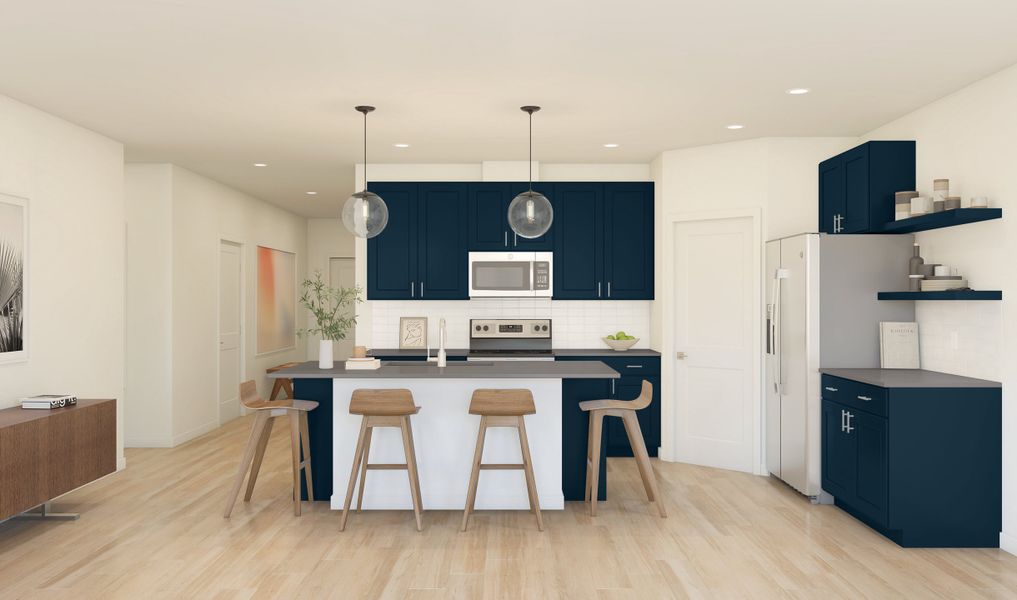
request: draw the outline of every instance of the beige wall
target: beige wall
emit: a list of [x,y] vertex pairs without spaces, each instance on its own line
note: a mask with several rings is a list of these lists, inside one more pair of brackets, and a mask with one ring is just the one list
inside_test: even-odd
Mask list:
[[1003,302],[917,302],[916,315],[921,330],[923,367],[965,375],[1000,380],[1003,384],[1003,528],[1000,545],[1012,553],[1017,553],[1017,395],[1014,391],[1017,381],[1017,302],[1017,273],[1012,260],[1017,254],[1017,223],[1007,211],[1017,209],[1017,178],[1014,167],[1017,162],[1017,146],[1013,145],[1017,126],[1017,67],[1012,67],[866,134],[865,139],[913,139],[917,141],[917,183],[919,191],[930,192],[934,178],[950,178],[951,194],[962,196],[965,207],[971,196],[988,195],[991,206],[1004,208],[1004,219],[921,233],[916,236],[926,260],[957,266],[973,288],[1003,290]]
[[123,408],[129,400],[124,393],[125,231],[123,160],[122,144],[0,95],[0,192],[28,199],[29,227],[27,334],[29,357],[25,362],[0,364],[0,409],[17,405],[21,396],[44,393],[72,393],[85,398],[118,398],[118,463],[123,466]]
[[[343,225],[339,217],[330,219],[316,218],[307,219],[307,277],[311,277],[316,271],[321,271],[327,282],[329,274],[329,259],[336,257],[355,258],[355,238]],[[318,360],[320,336],[308,336],[303,342],[306,347],[306,355],[308,360]],[[308,311],[304,310],[305,322],[313,326],[313,318]],[[336,207],[337,215],[340,209],[341,204]]]
[[[218,427],[218,263],[220,239],[242,244],[244,324],[242,379],[255,379],[264,395],[270,390],[264,369],[280,363],[305,359],[304,344],[296,339],[292,349],[256,355],[256,247],[262,245],[296,253],[298,277],[306,271],[307,235],[306,219],[175,165],[126,165],[130,193],[128,204],[143,204],[158,198],[157,207],[170,217],[136,224],[150,236],[133,238],[128,255],[169,269],[169,320],[159,330],[148,328],[151,336],[132,331],[128,380],[143,386],[142,373],[169,373],[168,395],[148,398],[133,412],[127,439],[138,446],[174,446]],[[162,292],[129,297],[129,314],[160,310],[145,306],[150,301],[163,302]],[[142,267],[130,270],[130,289],[140,288],[154,276]],[[170,429],[145,426],[168,414]],[[148,239],[167,237],[170,244],[153,246]],[[139,216],[146,211],[131,209],[128,216]],[[298,311],[298,327],[303,327],[303,311]]]

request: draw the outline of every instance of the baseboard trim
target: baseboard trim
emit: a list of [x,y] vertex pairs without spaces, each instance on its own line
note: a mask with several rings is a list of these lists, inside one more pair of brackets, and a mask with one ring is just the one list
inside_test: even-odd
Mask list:
[[125,470],[127,461],[125,456],[122,456],[118,458],[117,463],[117,471]]
[[173,437],[171,447],[175,447],[186,442],[212,431],[218,427],[218,421],[212,421]]
[[169,448],[173,446],[173,440],[169,437],[126,437],[124,443],[125,448]]
[[1017,556],[1017,536],[1011,535],[1005,532],[1000,532],[1000,549]]

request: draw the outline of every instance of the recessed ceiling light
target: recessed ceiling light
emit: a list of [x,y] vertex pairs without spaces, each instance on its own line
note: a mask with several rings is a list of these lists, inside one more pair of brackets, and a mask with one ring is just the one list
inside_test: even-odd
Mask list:
[[606,143],[602,145],[606,148],[618,148],[619,146],[619,144],[615,143]]
[[267,163],[257,162],[256,162],[252,164],[254,165],[252,166],[259,167],[267,167]]
[[315,191],[306,191],[308,192],[304,192],[308,195],[316,195],[319,193]]
[[807,88],[793,88],[786,90],[786,93],[790,95],[803,95],[808,93],[811,91]]
[[732,130],[736,130],[743,129],[745,125],[737,124],[732,124],[727,126],[727,129]]
[[406,143],[396,143],[392,145],[397,148],[406,148],[410,147],[410,145]]

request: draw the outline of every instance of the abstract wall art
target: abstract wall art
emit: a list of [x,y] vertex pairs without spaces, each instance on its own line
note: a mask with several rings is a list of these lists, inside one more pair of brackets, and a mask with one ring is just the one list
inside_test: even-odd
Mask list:
[[27,200],[9,195],[0,194],[0,363],[15,362],[27,360],[27,322],[26,313],[27,307],[28,211]]
[[261,354],[295,348],[296,342],[296,258],[294,253],[258,246],[257,251],[257,353]]

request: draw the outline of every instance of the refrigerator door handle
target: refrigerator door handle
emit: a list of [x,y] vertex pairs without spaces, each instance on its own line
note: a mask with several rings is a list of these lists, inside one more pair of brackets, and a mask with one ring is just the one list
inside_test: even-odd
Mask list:
[[781,326],[781,304],[782,286],[781,281],[789,277],[790,273],[787,269],[782,268],[778,268],[775,273],[773,284],[774,296],[774,307],[773,311],[774,315],[773,323],[774,333],[773,337],[774,341],[774,353],[777,358],[776,363],[776,371],[774,379],[775,383],[775,390],[779,395],[783,395],[785,383],[783,376]]

